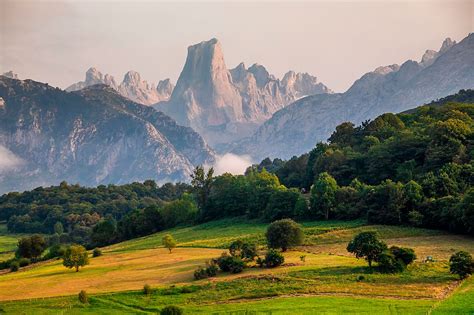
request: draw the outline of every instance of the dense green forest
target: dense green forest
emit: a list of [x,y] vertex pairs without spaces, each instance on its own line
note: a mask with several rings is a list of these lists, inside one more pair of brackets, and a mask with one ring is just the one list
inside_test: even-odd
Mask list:
[[474,233],[474,161],[474,90],[463,90],[457,94],[401,114],[384,114],[357,127],[347,122],[339,125],[326,143],[318,143],[312,151],[286,161],[265,159],[258,165],[253,165],[252,170],[265,169],[277,175],[281,182],[288,187],[297,187],[311,192],[311,203],[307,218],[346,219],[362,217],[373,223],[394,224],[404,224],[447,229],[452,231]]
[[63,182],[58,186],[45,188],[41,187],[23,193],[13,192],[0,196],[0,221],[6,221],[10,232],[50,234],[61,243],[79,243],[89,246],[100,246],[152,233],[182,224],[192,224],[227,217],[243,216],[268,222],[285,218],[304,220],[353,219],[362,218],[374,223],[431,227],[466,233],[474,233],[474,120],[474,91],[462,91],[458,94],[401,114],[384,114],[357,127],[347,122],[339,125],[326,143],[318,143],[312,151],[287,161],[266,159],[259,164],[248,168],[245,175],[213,175],[213,170],[196,167],[190,184],[166,184],[160,187],[152,180],[119,186],[113,185],[88,188]]

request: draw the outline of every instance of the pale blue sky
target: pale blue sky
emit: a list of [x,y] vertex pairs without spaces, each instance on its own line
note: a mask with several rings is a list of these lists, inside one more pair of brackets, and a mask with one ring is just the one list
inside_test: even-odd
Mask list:
[[146,80],[153,82],[169,77],[175,82],[184,64],[187,46],[214,37],[222,41],[227,67],[232,68],[243,60],[248,66],[256,62],[264,65],[272,73],[279,77],[289,69],[311,73],[334,90],[343,91],[364,73],[372,70],[378,66],[402,62],[408,59],[419,60],[426,49],[439,49],[443,38],[450,37],[458,41],[473,31],[473,0],[435,1],[328,1],[280,2],[270,1],[248,2],[214,1],[210,2],[118,1],[52,1],[0,0],[0,71],[14,70],[23,78],[30,78],[64,88],[77,81],[82,80],[88,67],[95,66],[104,73],[110,73],[120,82],[125,72],[132,69],[140,72]]

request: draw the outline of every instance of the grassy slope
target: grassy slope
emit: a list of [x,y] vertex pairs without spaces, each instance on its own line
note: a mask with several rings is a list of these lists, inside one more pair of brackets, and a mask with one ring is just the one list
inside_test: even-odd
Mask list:
[[[160,289],[150,297],[145,297],[139,292],[123,292],[93,295],[88,306],[79,305],[76,296],[16,302],[5,302],[0,305],[7,313],[18,313],[26,308],[30,314],[59,313],[66,309],[83,313],[106,313],[112,309],[117,313],[155,312],[165,305],[172,304],[185,305],[188,313],[207,313],[248,310],[253,311],[271,311],[275,314],[302,314],[314,309],[337,313],[348,311],[363,313],[391,314],[396,313],[423,314],[433,307],[440,314],[447,313],[463,303],[468,303],[474,291],[473,285],[465,284],[443,303],[439,302],[453,286],[456,278],[448,272],[447,258],[453,251],[462,249],[474,253],[474,239],[466,237],[446,234],[437,231],[400,227],[374,226],[363,226],[361,221],[345,222],[313,222],[304,224],[306,237],[305,245],[298,250],[286,253],[286,266],[272,270],[252,268],[239,275],[222,274],[210,280],[192,281],[192,271],[206,260],[219,255],[222,248],[235,239],[241,237],[263,243],[266,224],[248,223],[236,219],[213,222],[194,227],[179,228],[170,231],[184,248],[178,248],[172,255],[160,248],[162,233],[114,245],[104,249],[104,256],[92,259],[91,264],[78,273],[66,269],[57,261],[24,271],[0,276],[0,300],[74,294],[84,288],[90,293],[141,289],[146,282]],[[355,234],[366,230],[376,230],[389,245],[406,245],[414,248],[419,257],[433,255],[438,262],[431,264],[417,262],[401,275],[367,274],[364,261],[355,259],[345,251],[346,242]],[[193,285],[190,293],[179,293],[180,289],[169,289],[172,284]],[[298,257],[306,253],[306,262],[302,263]],[[364,275],[364,281],[356,281],[359,275]]]
[[6,260],[12,258],[14,255],[14,250],[15,250],[18,243],[18,239],[23,235],[16,234],[12,234],[7,232],[7,228],[6,224],[2,223],[0,223],[0,261]]

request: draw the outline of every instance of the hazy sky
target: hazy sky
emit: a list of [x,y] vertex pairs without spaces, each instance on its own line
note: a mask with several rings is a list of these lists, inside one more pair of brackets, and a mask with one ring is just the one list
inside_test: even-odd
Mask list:
[[289,69],[311,73],[335,91],[344,91],[361,75],[379,66],[402,62],[408,59],[419,60],[426,49],[439,49],[444,38],[449,37],[458,41],[474,30],[474,0],[416,1],[332,1],[278,2],[272,1],[246,2],[214,1],[210,2],[116,1],[48,1],[0,0],[0,72],[13,70],[23,78],[30,78],[64,88],[84,78],[85,71],[91,66],[97,67],[100,71],[114,75],[117,81],[121,81],[125,72],[132,69],[141,73],[143,78],[153,82],[169,77],[175,82],[185,62],[187,46],[214,37],[221,41],[228,69],[243,61],[248,66],[254,63],[262,64],[279,78]]

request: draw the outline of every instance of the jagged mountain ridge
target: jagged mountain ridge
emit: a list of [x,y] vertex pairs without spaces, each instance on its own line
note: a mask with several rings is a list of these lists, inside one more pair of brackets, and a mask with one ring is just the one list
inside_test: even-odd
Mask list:
[[56,184],[62,180],[85,185],[93,185],[115,183],[124,183],[154,179],[160,182],[188,180],[194,165],[214,162],[214,154],[201,137],[190,128],[181,126],[168,116],[149,107],[128,100],[106,85],[94,85],[75,92],[69,93],[42,83],[29,80],[20,81],[0,76],[0,96],[4,102],[0,110],[0,144],[22,159],[25,163],[9,171],[5,171],[0,174],[0,186],[2,191],[8,191],[32,188],[37,186]]
[[123,96],[138,103],[146,105],[151,105],[161,101],[168,101],[174,87],[170,80],[170,79],[161,80],[156,86],[142,79],[139,73],[132,70],[127,72],[124,76],[123,81],[118,85],[114,77],[108,74],[103,74],[95,68],[91,66],[86,73],[85,80],[71,85],[65,91],[76,91],[97,84],[104,84],[109,86],[116,90]]
[[212,145],[217,145],[238,139],[248,135],[275,112],[288,104],[301,97],[309,94],[330,93],[331,91],[323,84],[318,82],[316,77],[290,71],[280,80],[269,74],[263,66],[255,64],[247,69],[243,63],[239,64],[236,68],[229,70],[225,63],[224,56],[220,42],[215,38],[189,47],[186,61],[169,101],[159,103],[154,107],[169,115],[179,123],[191,127],[197,131]]
[[420,63],[410,60],[400,65],[393,65],[379,68],[362,76],[345,93],[317,95],[307,97],[297,101],[277,112],[251,136],[233,144],[226,150],[239,154],[248,154],[257,159],[269,157],[289,158],[294,155],[298,155],[308,151],[319,141],[325,141],[337,125],[345,121],[350,121],[357,124],[386,112],[400,112],[445,96],[456,93],[461,89],[474,88],[474,34],[471,34],[457,44],[450,39],[445,40],[439,51],[434,53],[429,51],[424,55]]

